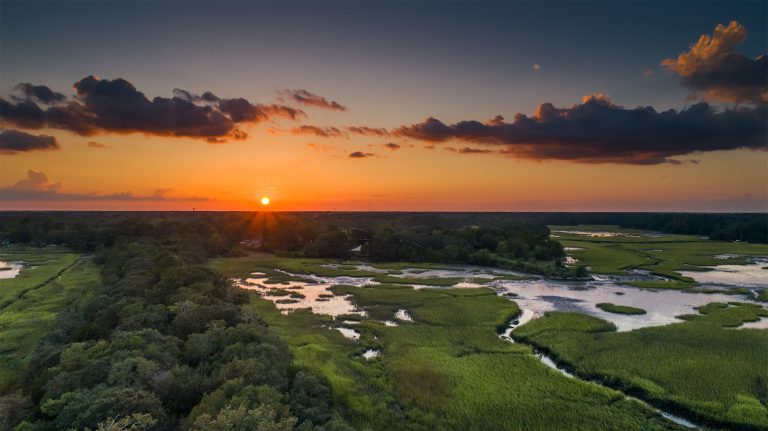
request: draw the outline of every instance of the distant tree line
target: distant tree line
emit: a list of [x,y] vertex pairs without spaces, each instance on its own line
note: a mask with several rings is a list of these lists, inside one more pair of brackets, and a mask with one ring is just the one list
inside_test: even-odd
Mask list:
[[768,213],[598,213],[594,212],[576,213],[533,213],[519,212],[517,213],[315,213],[314,218],[322,220],[333,220],[337,223],[344,224],[366,220],[370,223],[376,220],[396,220],[399,224],[413,226],[424,225],[456,228],[469,225],[496,226],[511,222],[550,225],[616,225],[620,227],[642,229],[674,234],[683,234],[705,236],[712,240],[731,241],[740,241],[756,243],[768,243]]
[[377,261],[393,261],[477,263],[489,252],[508,259],[549,261],[563,258],[564,254],[559,242],[549,239],[549,230],[544,223],[524,219],[484,220],[471,217],[458,223],[449,215],[437,215],[414,220],[408,217],[383,214],[331,215],[319,213],[70,213],[0,213],[0,239],[11,243],[52,244],[63,245],[82,251],[92,251],[111,246],[120,237],[143,236],[173,240],[182,237],[191,239],[188,248],[178,251],[196,259],[211,255],[236,253],[240,242],[257,237],[261,250],[315,257],[349,258],[353,247],[362,246],[362,255]]

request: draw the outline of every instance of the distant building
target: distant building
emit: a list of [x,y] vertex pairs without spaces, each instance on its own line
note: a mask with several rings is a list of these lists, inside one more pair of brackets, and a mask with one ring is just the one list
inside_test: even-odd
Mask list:
[[359,244],[351,249],[349,253],[351,257],[363,257],[367,255],[367,248],[363,247],[367,244],[368,238],[368,233],[365,229],[356,227],[343,227],[339,229],[344,233],[345,233],[349,241],[354,244]]
[[364,252],[363,245],[365,244],[361,244],[351,249],[349,253],[351,257],[362,257],[364,256]]

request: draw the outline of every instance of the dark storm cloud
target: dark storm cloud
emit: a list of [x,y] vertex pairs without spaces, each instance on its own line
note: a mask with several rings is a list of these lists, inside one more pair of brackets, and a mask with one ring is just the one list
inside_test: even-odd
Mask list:
[[282,92],[285,97],[298,103],[308,106],[312,106],[330,110],[345,111],[348,109],[337,102],[328,100],[324,97],[315,94],[303,89],[296,89],[294,90],[286,90]]
[[379,137],[388,135],[389,132],[383,128],[375,128],[364,126],[350,126],[345,129],[351,133],[369,136],[379,136]]
[[401,145],[395,143],[389,142],[385,144],[383,144],[384,146],[385,147],[390,150],[397,150],[401,148]]
[[306,135],[312,135],[325,138],[334,137],[339,137],[346,136],[341,130],[335,127],[323,127],[308,125],[302,125],[291,129],[291,133],[295,134]]
[[16,98],[12,101],[0,98],[0,117],[3,123],[29,129],[50,128],[68,130],[84,136],[90,136],[103,133],[142,133],[160,136],[203,138],[211,142],[222,142],[227,138],[242,139],[248,136],[238,127],[238,123],[255,123],[278,117],[295,119],[304,114],[299,110],[285,106],[254,104],[242,98],[220,99],[209,92],[197,96],[183,90],[175,89],[176,97],[170,98],[156,97],[151,100],[126,80],[121,78],[110,80],[89,76],[75,83],[76,97],[67,101],[42,107],[33,99],[20,100]]
[[517,114],[511,124],[495,118],[493,122],[463,121],[448,125],[431,117],[423,122],[394,129],[392,133],[399,136],[433,143],[455,140],[473,143],[500,146],[503,154],[523,158],[545,160],[566,160],[587,163],[655,164],[674,161],[670,157],[699,152],[745,148],[766,150],[766,106],[718,111],[707,103],[698,103],[680,111],[670,110],[658,112],[651,107],[625,108],[615,105],[603,95],[585,96],[583,103],[567,108],[557,108],[548,102],[539,106],[534,116]]
[[198,95],[182,89],[175,88],[173,91],[173,96],[192,102],[202,102],[213,103],[217,102],[221,99],[211,92],[207,91],[202,94],[203,95]]
[[732,102],[747,102],[762,104],[768,102],[768,58],[765,54],[753,59],[735,52],[735,47],[747,39],[747,30],[736,21],[732,21],[728,26],[718,25],[712,36],[704,34],[688,51],[682,53],[675,59],[665,59],[661,64],[669,70],[679,75],[683,85],[697,92],[703,92],[705,96],[713,100]]
[[34,102],[30,100],[19,100],[15,104],[0,97],[0,123],[12,124],[22,128],[37,129],[44,127],[46,124],[46,112],[42,109]]
[[447,146],[446,150],[455,152],[461,154],[479,154],[492,153],[493,151],[494,150],[467,147],[456,149],[458,148],[448,147]]
[[55,137],[46,135],[34,135],[16,130],[5,130],[0,132],[0,154],[16,154],[26,152],[44,150],[56,150],[60,148]]
[[356,151],[351,153],[349,155],[350,158],[365,158],[374,156],[376,154],[359,151]]
[[69,193],[63,192],[61,183],[51,181],[43,171],[35,171],[30,169],[27,173],[27,177],[9,186],[0,189],[0,199],[7,201],[33,201],[37,200],[56,201],[135,201],[164,202],[177,201],[182,202],[209,201],[209,198],[193,196],[189,197],[181,197],[167,196],[171,189],[163,188],[158,189],[151,195],[135,195],[130,192],[123,192],[107,194],[94,193]]
[[235,122],[260,122],[275,117],[281,117],[295,120],[300,117],[306,115],[303,111],[285,106],[273,104],[268,105],[258,104],[253,104],[243,98],[235,98],[231,99],[221,99],[218,106],[220,111],[228,115],[231,120]]
[[28,83],[20,83],[15,88],[24,96],[20,98],[16,96],[12,96],[17,100],[31,100],[46,104],[61,102],[67,98],[61,93],[55,92],[45,85],[35,85]]

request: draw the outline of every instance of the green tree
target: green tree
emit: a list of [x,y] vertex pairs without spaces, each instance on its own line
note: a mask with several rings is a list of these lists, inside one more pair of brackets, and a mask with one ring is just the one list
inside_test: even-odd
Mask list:
[[[158,423],[152,416],[147,414],[136,413],[129,416],[117,419],[111,417],[98,424],[96,431],[144,431],[149,429]],[[90,431],[87,427],[86,430]]]
[[218,412],[214,417],[206,413],[197,418],[191,428],[192,431],[291,431],[297,422],[296,417],[279,418],[275,412],[271,407],[264,405],[257,406],[256,408],[248,409],[242,404],[235,408],[226,407]]

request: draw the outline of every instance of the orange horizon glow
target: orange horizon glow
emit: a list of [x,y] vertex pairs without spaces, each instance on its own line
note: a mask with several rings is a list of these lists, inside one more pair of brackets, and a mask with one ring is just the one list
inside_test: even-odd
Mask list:
[[[25,178],[28,169],[46,173],[51,184],[58,184],[61,193],[102,195],[129,192],[138,197],[152,196],[162,188],[164,200],[92,200],[0,201],[2,210],[217,210],[256,211],[267,206],[260,199],[267,196],[270,211],[666,211],[760,211],[768,197],[764,153],[744,150],[698,154],[698,163],[647,165],[589,164],[559,161],[535,161],[488,155],[458,155],[437,146],[433,149],[421,146],[393,151],[382,150],[380,139],[368,137],[337,141],[334,147],[320,152],[307,144],[314,140],[302,136],[274,135],[254,128],[247,140],[219,145],[204,144],[200,140],[114,135],[99,139],[107,148],[91,149],[83,138],[60,132],[63,151],[19,155],[1,158],[0,187],[8,187]],[[355,148],[368,148],[377,155],[359,160],[346,156]],[[268,164],[256,162],[270,159]]]

